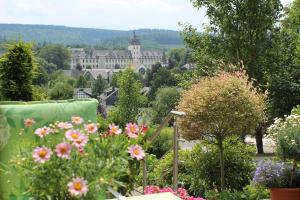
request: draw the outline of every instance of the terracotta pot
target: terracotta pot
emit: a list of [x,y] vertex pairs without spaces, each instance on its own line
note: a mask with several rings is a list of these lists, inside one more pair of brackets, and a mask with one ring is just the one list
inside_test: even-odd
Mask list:
[[272,189],[271,190],[271,200],[300,200],[300,188],[274,188]]

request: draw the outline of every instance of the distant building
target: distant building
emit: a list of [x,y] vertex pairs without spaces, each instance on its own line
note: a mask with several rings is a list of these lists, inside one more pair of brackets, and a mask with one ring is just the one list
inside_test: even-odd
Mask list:
[[[162,64],[166,63],[164,57],[165,57],[163,52],[153,51],[143,51],[140,42],[135,32],[133,36],[129,41],[128,50],[86,50],[82,48],[71,48],[72,56],[71,65],[71,69],[75,69],[90,70],[91,73],[96,73],[95,71],[99,70],[108,69],[112,72],[118,71],[126,68],[129,66],[133,67],[136,71],[141,73],[145,73],[146,69],[151,68],[152,65],[158,62]],[[100,75],[101,73],[106,73],[103,71],[101,72],[99,71]]]
[[74,91],[74,99],[82,99],[89,98],[93,98],[92,92],[91,88],[75,88]]

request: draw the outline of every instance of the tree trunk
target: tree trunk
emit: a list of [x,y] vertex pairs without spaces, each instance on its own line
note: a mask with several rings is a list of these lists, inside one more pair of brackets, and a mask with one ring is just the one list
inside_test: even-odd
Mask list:
[[257,152],[258,154],[262,154],[264,153],[263,146],[263,131],[262,127],[258,127],[260,128],[256,129],[256,133],[255,136],[256,142]]
[[220,170],[221,178],[220,176],[221,180],[221,191],[225,189],[225,179],[224,164],[224,151],[223,142],[220,138],[218,141],[219,152],[220,154]]

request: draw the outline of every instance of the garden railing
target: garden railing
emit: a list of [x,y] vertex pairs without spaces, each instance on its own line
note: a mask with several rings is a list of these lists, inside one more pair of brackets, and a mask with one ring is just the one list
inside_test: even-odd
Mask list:
[[[178,127],[176,119],[179,117],[181,117],[185,116],[185,113],[184,112],[176,111],[171,111],[165,118],[156,130],[153,135],[149,140],[150,143],[152,143],[159,135],[164,126],[172,120],[170,119],[174,119],[173,127],[174,131],[173,132],[173,190],[176,191],[177,191],[178,187],[178,158],[179,142],[179,138]],[[146,158],[144,158],[143,161],[143,192],[147,184],[147,165]]]

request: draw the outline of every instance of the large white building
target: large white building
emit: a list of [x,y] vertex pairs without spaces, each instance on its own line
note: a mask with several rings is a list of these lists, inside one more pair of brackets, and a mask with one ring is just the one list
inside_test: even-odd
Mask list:
[[124,69],[129,66],[133,68],[137,71],[141,73],[145,73],[146,69],[151,68],[152,65],[158,62],[164,64],[164,53],[156,51],[144,51],[141,46],[140,42],[136,34],[134,33],[132,38],[129,41],[128,50],[86,50],[82,48],[71,48],[72,54],[71,69],[77,69],[79,68],[85,71],[91,71],[99,74],[103,74],[112,73]]

